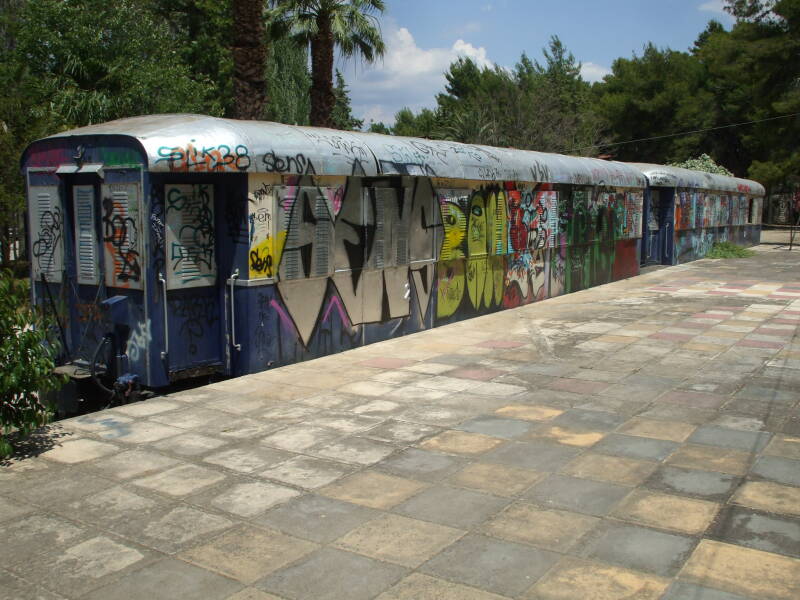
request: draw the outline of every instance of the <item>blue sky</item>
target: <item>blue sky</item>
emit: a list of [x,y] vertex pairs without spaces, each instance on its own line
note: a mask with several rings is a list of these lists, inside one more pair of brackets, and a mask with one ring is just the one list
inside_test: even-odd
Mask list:
[[722,10],[723,0],[386,0],[387,10],[380,20],[387,51],[386,56],[372,66],[339,61],[339,66],[350,88],[354,112],[357,117],[392,123],[397,110],[406,105],[415,110],[435,105],[435,96],[444,86],[444,71],[457,56],[470,56],[480,64],[513,67],[524,50],[532,59],[543,60],[541,52],[552,35],[558,35],[567,47],[583,65],[584,80],[596,81],[609,71],[614,58],[638,55],[649,40],[658,46],[682,50],[689,48],[710,19],[716,19],[728,28],[734,21]]

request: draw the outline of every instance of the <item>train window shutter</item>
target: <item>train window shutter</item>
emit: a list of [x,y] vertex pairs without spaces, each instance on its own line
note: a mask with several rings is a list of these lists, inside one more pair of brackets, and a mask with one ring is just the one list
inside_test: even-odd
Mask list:
[[383,195],[378,193],[378,190],[375,190],[376,199],[375,204],[375,239],[373,248],[374,258],[374,268],[381,269],[386,266],[385,254],[386,246],[386,236],[387,232],[385,199]]
[[97,241],[95,221],[95,197],[94,186],[73,186],[74,221],[77,273],[77,279],[79,284],[97,285],[99,268],[98,262]]
[[215,252],[215,238],[213,186],[208,184],[187,184],[185,185],[167,185],[165,194],[166,208],[166,236],[167,280],[169,289],[180,289],[210,286],[216,283],[217,272]]
[[314,264],[313,277],[328,276],[332,271],[332,262],[334,234],[334,227],[332,213],[332,207],[324,191],[317,188],[309,188],[309,193],[313,193],[315,198],[314,214],[316,221],[314,240]]
[[63,269],[63,226],[64,222],[58,186],[29,186],[29,211],[33,274],[37,280],[41,280],[42,274],[49,282],[61,282]]
[[142,289],[143,273],[143,264],[138,186],[134,184],[106,184],[101,187],[102,209],[101,223],[104,254],[105,281],[107,286],[131,289]]
[[396,209],[395,230],[395,235],[394,239],[395,245],[395,265],[400,266],[409,264],[410,260],[409,235],[409,225],[411,209],[411,189],[407,187],[403,191],[403,198],[402,202],[398,202]]

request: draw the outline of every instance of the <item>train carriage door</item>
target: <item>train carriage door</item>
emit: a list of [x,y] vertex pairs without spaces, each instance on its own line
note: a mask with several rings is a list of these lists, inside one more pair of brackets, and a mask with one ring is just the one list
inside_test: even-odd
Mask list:
[[194,184],[166,184],[164,191],[165,215],[165,273],[157,274],[165,309],[166,330],[164,343],[167,349],[164,356],[171,380],[213,372],[223,365],[222,312],[218,282],[214,211],[214,186],[210,183]]
[[671,264],[672,236],[672,191],[668,189],[660,189],[650,188],[649,197],[645,214],[646,221],[643,234],[643,265],[662,264]]

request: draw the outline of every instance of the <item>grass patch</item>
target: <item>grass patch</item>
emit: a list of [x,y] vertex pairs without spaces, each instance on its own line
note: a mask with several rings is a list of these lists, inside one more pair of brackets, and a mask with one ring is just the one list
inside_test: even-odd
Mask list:
[[714,243],[712,249],[706,254],[705,258],[717,259],[738,258],[745,258],[754,256],[755,252],[744,247],[725,241]]

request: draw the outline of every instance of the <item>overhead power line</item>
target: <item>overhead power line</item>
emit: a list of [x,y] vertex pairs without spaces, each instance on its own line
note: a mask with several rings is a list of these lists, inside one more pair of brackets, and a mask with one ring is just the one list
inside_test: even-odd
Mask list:
[[638,142],[649,141],[707,132],[717,130],[737,127],[759,123],[769,121],[793,117],[800,115],[800,112],[777,116],[756,120],[701,129],[650,137],[611,143],[603,143],[566,150],[563,152],[572,152],[595,148],[605,148],[629,144]]

